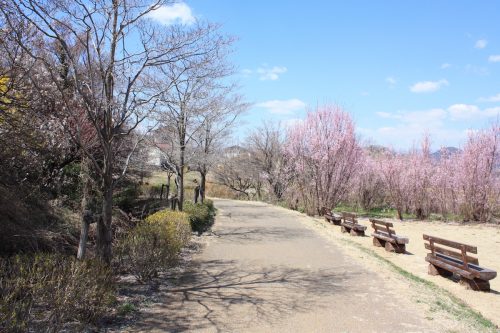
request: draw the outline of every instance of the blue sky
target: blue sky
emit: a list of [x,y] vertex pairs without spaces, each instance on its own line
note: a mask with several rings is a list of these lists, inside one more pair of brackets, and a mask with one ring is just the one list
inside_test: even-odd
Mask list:
[[318,104],[337,103],[353,115],[361,139],[401,149],[408,148],[426,132],[430,134],[435,148],[444,145],[458,146],[466,139],[467,131],[486,127],[497,118],[500,110],[500,1],[250,1],[219,0],[215,1],[191,0],[177,6],[176,14],[186,25],[191,22],[190,16],[222,24],[223,32],[238,37],[232,60],[238,68],[237,80],[241,85],[241,91],[253,105],[243,119],[244,125],[239,128],[239,137],[263,121],[274,120],[290,123],[304,117],[306,110]]

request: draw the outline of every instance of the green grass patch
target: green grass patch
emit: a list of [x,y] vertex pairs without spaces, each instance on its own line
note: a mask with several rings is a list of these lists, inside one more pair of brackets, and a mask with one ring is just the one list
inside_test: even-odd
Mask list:
[[[343,212],[352,212],[358,214],[356,215],[372,218],[397,218],[397,212],[395,209],[389,208],[380,207],[371,209],[370,210],[366,210],[360,207],[341,204],[335,207],[333,211],[338,213]],[[403,219],[414,219],[416,215],[403,213]]]
[[117,314],[120,316],[125,316],[134,312],[138,311],[137,307],[133,304],[128,302],[124,302],[126,303],[120,305],[117,309]]
[[431,305],[431,312],[433,308],[439,310],[449,313],[458,320],[470,320],[475,327],[481,328],[493,331],[498,327],[495,324],[473,309],[451,293],[432,282],[417,276],[396,265],[389,260],[381,256],[374,251],[354,242],[347,240],[341,240],[349,245],[353,246],[365,253],[375,258],[389,266],[392,270],[418,285],[423,286],[433,291],[436,297],[440,297]]

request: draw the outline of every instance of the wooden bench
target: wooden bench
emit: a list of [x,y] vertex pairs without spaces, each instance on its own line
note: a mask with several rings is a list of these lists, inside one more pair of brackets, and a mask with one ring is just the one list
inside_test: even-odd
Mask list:
[[341,231],[345,233],[348,232],[352,235],[355,236],[363,236],[365,235],[365,231],[367,227],[358,223],[357,217],[356,214],[344,212],[342,214]]
[[341,221],[341,217],[337,215],[332,213],[328,208],[324,207],[322,207],[320,211],[321,215],[323,215],[324,216],[326,221],[335,225],[340,225]]
[[386,251],[398,253],[405,253],[406,250],[405,245],[409,243],[409,239],[407,237],[397,236],[394,230],[392,223],[379,220],[375,219],[370,219],[371,224],[374,231],[371,235],[373,236],[373,245],[379,247],[385,247]]
[[475,290],[486,291],[490,290],[489,280],[496,278],[497,272],[490,269],[484,268],[479,266],[478,259],[469,255],[470,253],[477,254],[477,247],[455,242],[424,234],[423,239],[429,243],[425,243],[425,248],[432,252],[428,253],[425,260],[429,262],[428,273],[431,275],[451,276],[456,275],[460,278],[459,282],[469,288]]

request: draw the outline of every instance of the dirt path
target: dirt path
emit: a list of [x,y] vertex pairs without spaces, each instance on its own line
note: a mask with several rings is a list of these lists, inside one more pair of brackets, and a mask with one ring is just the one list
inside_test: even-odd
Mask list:
[[423,332],[469,331],[451,318],[441,317],[435,313],[430,318],[428,306],[415,301],[415,294],[421,294],[419,290],[411,290],[407,281],[365,266],[358,258],[359,254],[323,237],[304,224],[310,222],[310,218],[286,210],[261,203],[224,200],[215,200],[218,213],[212,235],[205,236],[206,245],[194,258],[186,271],[168,280],[168,286],[163,286],[158,292],[157,301],[141,311],[141,318],[128,332],[150,331],[155,332],[200,331],[207,332]]

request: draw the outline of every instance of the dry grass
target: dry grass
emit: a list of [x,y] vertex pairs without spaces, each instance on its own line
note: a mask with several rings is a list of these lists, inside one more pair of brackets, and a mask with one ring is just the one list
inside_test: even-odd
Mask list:
[[[325,225],[331,235],[344,241],[349,241],[362,248],[373,253],[417,278],[427,281],[445,290],[464,303],[477,311],[496,325],[500,325],[500,277],[490,281],[492,292],[481,292],[469,290],[457,283],[439,276],[430,276],[427,272],[428,263],[424,259],[428,251],[424,248],[423,233],[468,244],[478,246],[478,256],[481,266],[500,271],[500,257],[498,253],[500,246],[500,225],[482,224],[464,225],[456,223],[449,223],[434,221],[403,221],[387,219],[392,222],[397,233],[410,238],[410,242],[407,246],[407,254],[397,255],[386,251],[382,248],[374,247],[372,243],[372,237],[353,237],[346,234],[341,234],[339,226]],[[360,223],[368,227],[367,234],[371,235],[371,225],[368,219],[360,219]]]

